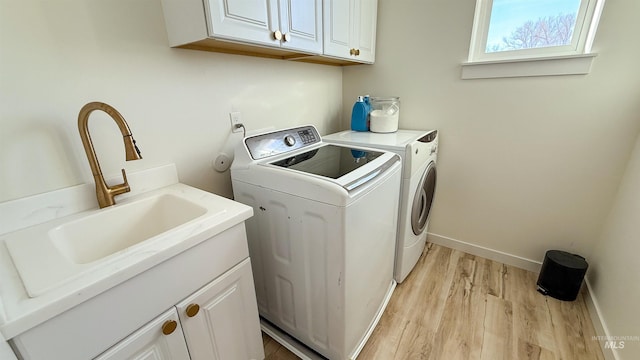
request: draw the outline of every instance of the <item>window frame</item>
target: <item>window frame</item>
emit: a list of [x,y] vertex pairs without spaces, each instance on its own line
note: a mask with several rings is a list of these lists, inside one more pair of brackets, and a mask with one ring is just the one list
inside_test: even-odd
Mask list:
[[[605,0],[582,0],[576,16],[576,23],[571,45],[534,48],[493,52],[487,53],[486,50],[493,0],[476,0],[476,6],[467,63],[463,63],[462,79],[502,77],[585,74],[590,71],[591,60],[598,54],[591,53],[592,44]],[[505,66],[506,71],[501,71],[503,62]],[[490,68],[490,71],[484,71],[483,68]]]

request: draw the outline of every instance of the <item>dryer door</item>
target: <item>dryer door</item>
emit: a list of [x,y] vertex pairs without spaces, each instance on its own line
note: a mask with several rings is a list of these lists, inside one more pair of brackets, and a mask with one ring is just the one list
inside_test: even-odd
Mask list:
[[425,230],[432,204],[436,183],[436,171],[435,162],[431,161],[428,166],[421,179],[416,190],[413,201],[411,211],[411,223],[412,229],[415,235],[420,235]]

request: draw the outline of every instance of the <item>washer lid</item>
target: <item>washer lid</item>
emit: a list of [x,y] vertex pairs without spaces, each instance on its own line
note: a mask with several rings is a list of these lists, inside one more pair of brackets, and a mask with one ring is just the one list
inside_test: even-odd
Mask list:
[[[401,159],[397,154],[380,150],[363,148],[355,146],[331,145],[323,142],[312,124],[248,137],[236,148],[235,159],[231,167],[231,177],[233,182],[241,182],[337,206],[346,206],[353,202],[373,188],[393,177],[400,178]],[[318,150],[326,147],[330,149]]]
[[298,152],[291,156],[265,163],[265,165],[274,166],[326,179],[339,185],[349,192],[373,180],[399,161],[398,156],[385,152],[334,145],[325,144],[321,146],[305,152]]
[[337,179],[359,168],[381,156],[382,152],[353,148],[331,145],[327,145],[315,149],[280,160],[270,163],[273,165],[331,178]]

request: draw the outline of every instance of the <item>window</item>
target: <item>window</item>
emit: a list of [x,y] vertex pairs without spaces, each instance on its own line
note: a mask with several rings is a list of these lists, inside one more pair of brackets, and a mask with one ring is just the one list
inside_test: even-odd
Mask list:
[[[468,61],[463,67],[463,78],[492,77],[499,77],[502,72],[507,76],[561,75],[583,73],[588,73],[593,56],[590,52],[592,43],[604,0],[477,0]],[[490,64],[494,76],[477,76],[465,77],[465,71],[474,73],[478,72],[477,65]],[[554,63],[563,63],[554,67]]]

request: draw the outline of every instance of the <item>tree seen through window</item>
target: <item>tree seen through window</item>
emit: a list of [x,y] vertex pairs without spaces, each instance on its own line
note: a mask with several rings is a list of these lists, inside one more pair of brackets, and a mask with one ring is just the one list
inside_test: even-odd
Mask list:
[[582,0],[493,0],[485,53],[557,46],[562,46],[571,44],[576,22],[577,13]]

